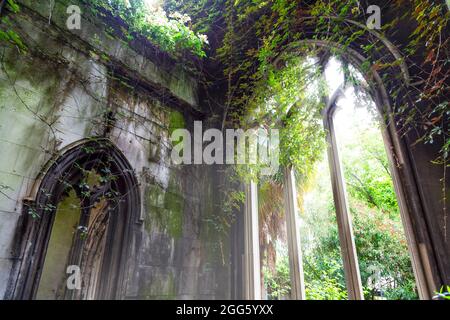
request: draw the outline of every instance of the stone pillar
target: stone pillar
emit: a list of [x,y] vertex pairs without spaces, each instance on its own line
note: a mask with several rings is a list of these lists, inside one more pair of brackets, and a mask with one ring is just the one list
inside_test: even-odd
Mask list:
[[245,186],[247,187],[245,191],[246,195],[244,219],[245,246],[244,251],[244,269],[245,275],[244,279],[245,283],[244,298],[248,300],[261,300],[261,275],[260,262],[259,239],[258,209],[257,194],[257,183],[251,182]]
[[358,260],[354,238],[352,225],[344,179],[340,160],[338,150],[334,128],[332,113],[327,115],[325,122],[325,127],[327,131],[328,153],[328,157],[330,166],[333,194],[337,218],[342,257],[348,293],[349,300],[364,300]]
[[284,168],[284,195],[286,219],[288,248],[290,268],[291,290],[291,298],[294,300],[306,300],[305,291],[304,276],[303,267],[301,245],[299,231],[297,195],[294,172],[293,168]]

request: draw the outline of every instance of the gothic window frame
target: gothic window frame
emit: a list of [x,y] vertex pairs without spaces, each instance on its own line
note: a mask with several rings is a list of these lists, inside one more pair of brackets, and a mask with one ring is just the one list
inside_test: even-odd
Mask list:
[[[417,196],[405,187],[406,180],[401,178],[402,173],[408,179],[411,175],[404,149],[396,131],[390,100],[380,76],[375,70],[371,73],[373,85],[361,89],[366,91],[373,100],[379,119],[381,133],[392,174],[392,180],[399,208],[404,233],[407,240],[409,255],[413,269],[420,299],[431,299],[433,290],[431,270],[427,267],[429,263],[424,245],[419,243],[411,218],[415,211],[411,207]],[[340,244],[349,299],[363,299],[362,287],[357,253],[354,241],[353,231],[341,161],[337,144],[333,120],[338,100],[342,97],[349,86],[344,78],[344,83],[340,86],[328,97],[325,108],[322,114],[324,127],[326,132],[327,149],[333,195],[339,228]],[[353,66],[358,70],[363,63],[365,59],[356,52],[348,52],[341,57],[341,61]],[[369,82],[368,76],[364,75],[365,80]]]
[[[39,177],[34,199],[24,201],[22,212],[16,231],[14,253],[16,257],[8,289],[8,293],[11,299],[34,299],[36,295],[56,212],[56,206],[63,197],[66,188],[63,182],[74,183],[82,178],[83,172],[95,163],[106,160],[112,173],[118,176],[118,180],[112,182],[120,195],[120,200],[109,218],[104,259],[98,292],[95,298],[100,299],[123,299],[126,295],[126,284],[132,257],[136,255],[133,236],[134,226],[140,223],[140,195],[137,178],[132,167],[124,155],[108,138],[91,138],[74,143],[58,156],[50,161]],[[114,279],[107,278],[111,273],[115,275]],[[32,218],[32,211],[38,218]],[[81,164],[77,169],[76,162]]]
[[[404,142],[397,132],[390,99],[380,74],[376,71],[372,71],[369,75],[364,76],[366,81],[370,80],[371,85],[365,89],[371,97],[380,116],[381,132],[392,173],[392,179],[398,203],[403,229],[408,245],[408,249],[420,299],[425,300],[431,299],[435,290],[430,258],[429,238],[413,221],[422,223],[420,199],[418,192],[415,188],[415,179]],[[362,287],[359,267],[348,206],[347,195],[333,125],[332,116],[336,108],[336,103],[343,93],[345,88],[345,84],[335,91],[328,99],[323,115],[324,127],[327,133],[328,155],[334,201],[339,222],[340,244],[344,265],[344,269],[349,299],[363,299]],[[306,299],[302,293],[304,286],[301,252],[295,248],[300,246],[298,239],[299,235],[294,223],[297,218],[296,208],[288,201],[286,205],[286,215],[292,219],[288,229],[289,243],[295,244],[288,250],[291,270],[291,282],[296,285],[296,292],[292,295],[294,299]],[[351,49],[344,50],[340,47],[328,42],[315,41],[309,40],[304,43],[327,49],[335,48],[342,52],[341,60],[359,70],[366,60],[361,54]],[[244,296],[248,299],[258,296],[260,289],[252,280],[254,273],[260,273],[260,266],[253,266],[252,271],[247,270],[252,267],[249,261],[244,261],[244,285],[247,292]],[[257,197],[254,188],[246,188],[246,205],[244,211],[246,216],[257,216]],[[285,168],[285,199],[289,198],[287,194],[294,190],[287,190],[286,186],[291,187],[296,184],[288,179],[290,168]],[[259,247],[247,240],[245,247],[245,253],[253,253],[259,256]],[[244,232],[258,235],[251,223],[244,223],[245,227]]]
[[[380,75],[377,71],[373,71],[368,75],[363,75],[367,83],[373,83],[366,88],[361,88],[369,94],[373,101],[379,118],[381,133],[392,175],[392,180],[399,208],[404,233],[407,240],[409,254],[420,299],[428,300],[432,298],[434,290],[432,273],[428,256],[428,250],[425,246],[421,234],[413,224],[412,217],[417,214],[419,201],[417,191],[411,189],[413,176],[411,172],[412,168],[403,142],[399,136],[395,124],[395,118],[392,111],[392,105]],[[336,213],[343,223],[344,230],[338,231],[345,234],[340,235],[340,242],[342,254],[347,256],[344,260],[344,268],[349,296],[355,299],[363,298],[360,288],[360,280],[358,260],[354,247],[353,232],[351,228],[351,218],[349,214],[347,195],[345,188],[345,183],[334,130],[333,117],[338,100],[342,97],[348,87],[346,78],[343,84],[326,100],[326,107],[322,113],[324,126],[327,133],[328,155]],[[364,57],[353,51],[349,51],[341,57],[341,61],[361,70],[360,66],[364,63]]]

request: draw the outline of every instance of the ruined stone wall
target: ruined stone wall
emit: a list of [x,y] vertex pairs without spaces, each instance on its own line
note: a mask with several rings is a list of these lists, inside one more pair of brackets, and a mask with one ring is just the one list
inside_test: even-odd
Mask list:
[[133,168],[140,184],[141,202],[140,220],[135,221],[132,249],[137,252],[136,259],[128,264],[130,269],[125,298],[135,299],[180,298],[229,299],[230,283],[228,236],[217,233],[208,222],[221,211],[216,198],[217,188],[213,167],[191,166],[173,166],[169,155],[172,147],[169,137],[174,128],[189,127],[201,108],[198,102],[196,80],[179,65],[171,61],[155,61],[135,51],[123,43],[106,39],[100,27],[86,20],[83,29],[74,33],[64,30],[65,1],[57,1],[50,16],[48,3],[40,4],[33,1],[22,1],[22,12],[11,18],[29,50],[27,54],[19,54],[16,48],[1,46],[0,51],[1,61],[0,78],[0,297],[8,298],[8,284],[14,276],[10,271],[16,258],[12,249],[19,216],[27,213],[22,211],[24,199],[35,197],[40,175],[48,162],[78,142],[91,137],[107,137],[123,152]]

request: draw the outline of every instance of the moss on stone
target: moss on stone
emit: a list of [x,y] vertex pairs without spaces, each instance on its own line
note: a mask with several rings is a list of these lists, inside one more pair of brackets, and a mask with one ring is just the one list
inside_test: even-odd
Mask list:
[[156,276],[151,277],[153,281],[149,282],[145,287],[141,288],[139,295],[145,299],[150,300],[173,300],[177,297],[175,277],[172,271],[168,271],[167,275],[158,273]]
[[165,199],[165,203],[167,219],[167,226],[169,233],[172,237],[177,238],[181,237],[182,233],[183,217],[184,202],[182,196],[176,195],[171,193],[167,193]]
[[186,128],[185,120],[183,114],[177,111],[171,111],[169,114],[169,134],[172,135],[173,131],[177,129],[181,129]]
[[162,188],[161,186],[152,184],[147,186],[146,191],[145,202],[147,213],[147,217],[144,224],[147,231],[151,232],[152,228],[156,227],[160,230],[166,232],[173,238],[178,238],[182,236],[184,207],[184,199],[181,192],[181,188],[176,178],[176,174],[172,174],[169,181],[169,185],[167,189]]

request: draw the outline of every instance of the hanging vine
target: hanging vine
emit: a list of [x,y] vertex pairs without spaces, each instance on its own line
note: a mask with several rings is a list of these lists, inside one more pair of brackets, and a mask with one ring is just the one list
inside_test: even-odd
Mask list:
[[[409,1],[387,1],[381,10],[395,12],[396,16],[383,17],[382,30],[372,30],[367,27],[369,14],[365,12],[370,3],[355,0],[345,1],[330,0],[308,1],[267,0],[241,1],[237,0],[209,1],[198,1],[193,11],[189,8],[188,1],[181,1],[176,7],[171,0],[170,5],[193,15],[194,28],[212,33],[219,33],[213,26],[224,26],[223,38],[218,47],[211,51],[211,59],[217,59],[224,65],[223,78],[215,80],[229,82],[225,105],[231,105],[226,119],[232,123],[243,123],[254,110],[264,107],[264,102],[259,99],[273,84],[270,79],[285,71],[274,63],[282,52],[286,53],[285,60],[298,55],[298,51],[286,52],[289,46],[307,39],[320,41],[335,45],[340,48],[332,47],[333,54],[340,55],[348,49],[357,49],[367,58],[360,70],[367,75],[371,71],[383,72],[386,86],[391,88],[391,98],[400,122],[401,132],[416,129],[423,133],[421,140],[430,144],[441,136],[445,141],[439,156],[440,162],[448,158],[449,146],[449,135],[448,118],[450,110],[448,95],[449,62],[449,48],[448,25],[450,14],[444,2],[419,0]],[[386,39],[397,36],[397,29],[408,22],[408,29],[401,36],[408,40],[408,46],[396,48],[399,54],[394,60],[386,55]],[[409,83],[405,83],[405,69],[397,70],[404,63],[417,75]],[[277,95],[284,95],[285,87],[277,89]],[[205,12],[213,12],[210,16],[205,16]],[[407,93],[408,97],[402,97],[401,93]],[[224,13],[220,16],[215,15],[219,11]],[[279,110],[281,115],[286,110]]]

